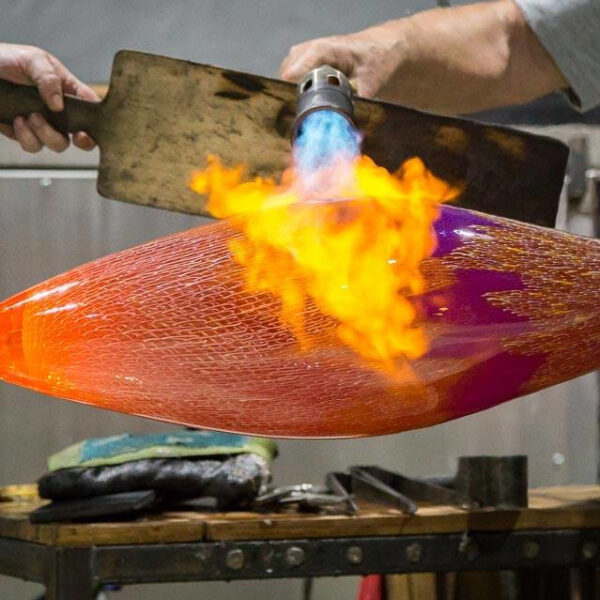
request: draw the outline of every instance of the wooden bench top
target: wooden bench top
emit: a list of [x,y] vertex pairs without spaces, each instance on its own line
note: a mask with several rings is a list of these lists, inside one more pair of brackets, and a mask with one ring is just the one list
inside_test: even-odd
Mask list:
[[0,486],[0,536],[56,546],[78,546],[196,542],[202,541],[348,537],[456,533],[467,531],[490,531],[584,529],[600,528],[600,485],[538,488],[530,491],[529,508],[516,510],[488,510],[466,511],[447,506],[422,506],[415,515],[410,516],[393,509],[373,508],[352,516],[289,513],[215,512],[170,512],[146,516],[128,522],[30,524],[28,513],[42,504],[35,485]]

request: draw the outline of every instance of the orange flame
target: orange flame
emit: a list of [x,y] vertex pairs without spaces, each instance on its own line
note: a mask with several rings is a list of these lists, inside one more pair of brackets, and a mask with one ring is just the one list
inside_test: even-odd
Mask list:
[[455,196],[457,191],[430,173],[419,158],[409,159],[394,176],[367,157],[363,156],[352,161],[343,161],[308,178],[291,168],[285,172],[279,184],[267,178],[243,181],[244,167],[224,168],[216,158],[210,156],[207,168],[194,174],[190,186],[196,192],[209,195],[208,210],[217,218],[232,218],[244,235],[231,241],[230,249],[235,260],[245,268],[245,288],[250,292],[268,291],[281,300],[280,318],[306,349],[311,343],[305,333],[305,307],[311,299],[321,312],[336,319],[338,338],[364,358],[392,366],[397,357],[416,358],[427,352],[427,340],[422,328],[415,323],[416,315],[411,296],[423,292],[425,282],[419,264],[434,251],[436,242],[432,226],[439,213],[439,204]]

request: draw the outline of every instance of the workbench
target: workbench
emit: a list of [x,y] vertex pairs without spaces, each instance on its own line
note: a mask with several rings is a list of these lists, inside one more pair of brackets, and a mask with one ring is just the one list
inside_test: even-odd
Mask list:
[[126,522],[32,525],[27,514],[41,504],[35,485],[0,487],[0,573],[45,584],[48,600],[90,600],[102,584],[121,584],[220,580],[412,573],[442,573],[468,571],[527,570],[532,573],[558,567],[576,569],[585,583],[583,597],[594,597],[595,573],[600,564],[600,486],[576,486],[533,489],[529,496],[529,508],[514,510],[488,510],[466,511],[451,507],[426,506],[410,517],[392,509],[374,508],[352,516],[287,513],[265,514],[246,512],[224,513],[175,512],[152,515]]

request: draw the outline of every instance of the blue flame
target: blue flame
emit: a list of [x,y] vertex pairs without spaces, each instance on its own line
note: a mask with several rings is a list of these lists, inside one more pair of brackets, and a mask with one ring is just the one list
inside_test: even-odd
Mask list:
[[324,167],[328,167],[341,160],[350,161],[359,156],[360,152],[361,136],[351,122],[338,112],[330,110],[318,110],[307,115],[302,123],[295,142],[294,151],[294,157],[296,165],[301,175],[308,175]]

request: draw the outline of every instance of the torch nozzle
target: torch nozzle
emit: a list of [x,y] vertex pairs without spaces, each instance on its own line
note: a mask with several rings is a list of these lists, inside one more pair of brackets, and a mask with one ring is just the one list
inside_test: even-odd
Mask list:
[[321,110],[328,110],[337,112],[344,116],[350,123],[354,124],[354,109],[352,88],[348,79],[342,72],[328,65],[324,65],[307,73],[298,83],[296,117],[292,129],[292,137],[294,141],[301,131],[303,121],[308,114]]

